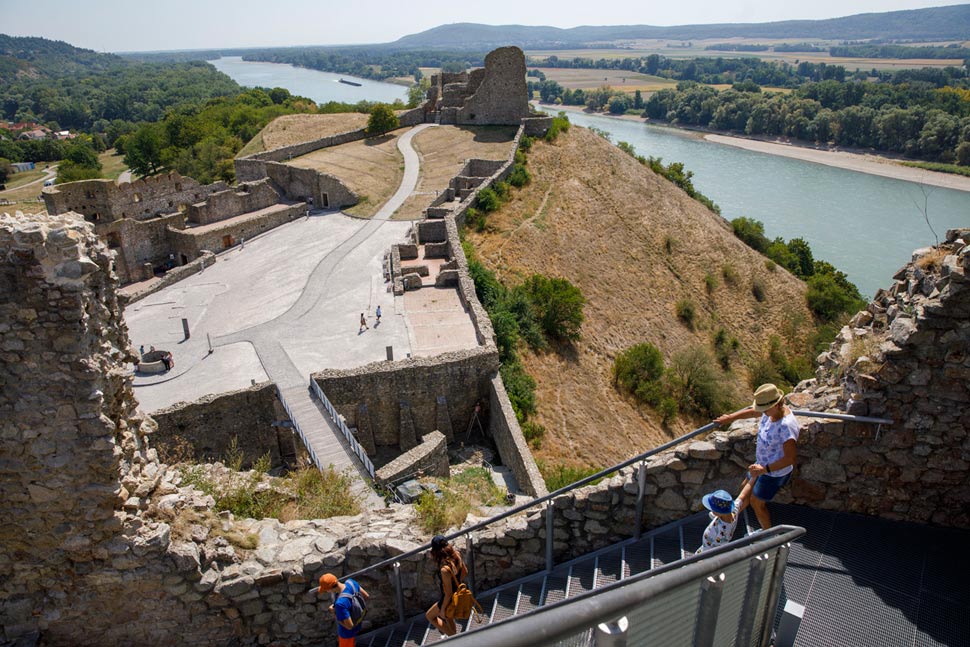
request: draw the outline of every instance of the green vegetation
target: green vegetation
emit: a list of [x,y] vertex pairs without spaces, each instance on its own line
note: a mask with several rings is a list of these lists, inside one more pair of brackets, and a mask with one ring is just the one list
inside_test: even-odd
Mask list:
[[441,496],[425,491],[414,506],[419,522],[428,533],[438,533],[461,525],[469,513],[479,506],[495,506],[504,503],[504,492],[494,483],[488,470],[482,467],[470,467],[448,479],[438,478],[430,479],[440,488]]
[[715,213],[720,214],[720,207],[711,200],[695,189],[692,182],[693,172],[686,170],[682,162],[674,162],[664,166],[661,158],[638,156],[630,143],[622,141],[616,145],[622,150],[632,156],[643,165],[647,166],[655,173],[669,180],[686,192],[689,196],[702,204]]
[[[735,235],[750,247],[766,255],[771,260],[807,282],[809,288],[806,297],[809,308],[823,321],[833,321],[843,314],[853,314],[865,306],[865,302],[855,285],[850,282],[845,274],[825,261],[815,260],[807,242],[799,237],[786,242],[780,237],[770,240],[765,236],[763,222],[739,216],[731,222]],[[765,285],[757,278],[752,284],[752,293],[759,302],[765,299]]]
[[181,469],[182,485],[192,486],[215,499],[217,512],[225,510],[240,518],[275,518],[285,522],[294,519],[310,519],[359,514],[361,502],[351,492],[352,480],[349,475],[335,472],[332,467],[323,472],[310,465],[290,472],[286,477],[271,480],[268,488],[260,487],[267,479],[266,473],[270,466],[269,454],[260,457],[252,466],[252,471],[247,474],[239,473],[243,463],[243,453],[233,437],[226,459],[226,464],[230,471],[227,480],[215,480],[203,465],[184,464]]
[[557,116],[553,118],[552,122],[544,138],[546,142],[552,143],[561,133],[569,132],[570,122],[564,112],[559,112]]
[[98,178],[101,174],[102,164],[91,140],[88,136],[74,140],[66,149],[64,157],[58,166],[57,181],[59,183]]
[[[669,366],[665,367],[660,351],[651,343],[642,343],[631,347],[617,355],[613,367],[614,384],[619,389],[630,394],[639,402],[655,408],[667,423],[680,412],[704,416],[710,416],[731,406],[731,396],[722,388],[723,376],[713,357],[703,347],[693,346],[677,353],[672,357]],[[725,332],[722,346],[726,349],[737,349],[737,341],[729,341]]]
[[389,104],[380,103],[371,108],[366,130],[369,135],[379,135],[395,129],[399,127],[400,123],[398,118]]
[[[964,153],[960,158],[960,165],[929,162],[902,162],[903,165],[933,171],[961,175],[970,177],[970,155]],[[970,142],[962,142],[958,151],[970,149]]]
[[[536,462],[548,490],[552,492],[567,486],[579,480],[601,471],[602,468],[592,467],[578,467],[561,464],[550,465],[541,460],[537,460]],[[596,484],[600,480],[595,480],[590,484]]]
[[965,71],[924,68],[920,70],[902,70],[880,82],[836,78],[806,82],[789,94],[740,91],[733,88],[723,91],[693,82],[680,82],[676,89],[665,89],[653,94],[645,104],[644,116],[680,125],[704,127],[753,135],[781,136],[815,143],[876,149],[937,162],[970,164],[970,145],[960,148],[966,141],[970,126],[970,85]]
[[135,174],[148,175],[167,169],[172,169],[206,184],[218,180],[232,181],[234,177],[233,158],[246,141],[250,140],[270,121],[281,115],[302,112],[316,112],[316,107],[312,102],[280,89],[271,90],[251,89],[231,98],[214,99],[199,105],[187,106],[168,112],[160,122],[143,125],[129,135],[120,136],[115,143],[117,149],[125,153],[125,161]]
[[678,318],[682,320],[689,329],[693,329],[695,325],[696,313],[696,308],[693,302],[688,299],[681,299],[676,302],[675,307],[675,311]]

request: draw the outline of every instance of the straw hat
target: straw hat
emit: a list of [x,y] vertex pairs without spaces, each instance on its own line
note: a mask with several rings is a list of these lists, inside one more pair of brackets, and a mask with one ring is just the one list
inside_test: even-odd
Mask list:
[[754,392],[754,401],[751,407],[758,412],[763,412],[773,407],[784,399],[784,393],[773,384],[763,384]]

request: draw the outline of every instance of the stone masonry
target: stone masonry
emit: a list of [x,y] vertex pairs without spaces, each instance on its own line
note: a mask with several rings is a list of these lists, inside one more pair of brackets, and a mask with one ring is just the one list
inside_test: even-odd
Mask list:
[[524,53],[517,47],[504,47],[491,51],[485,58],[485,66],[459,75],[432,76],[432,87],[442,86],[442,96],[440,108],[441,123],[464,125],[519,125],[522,119],[530,115],[527,87],[525,80],[526,67]]

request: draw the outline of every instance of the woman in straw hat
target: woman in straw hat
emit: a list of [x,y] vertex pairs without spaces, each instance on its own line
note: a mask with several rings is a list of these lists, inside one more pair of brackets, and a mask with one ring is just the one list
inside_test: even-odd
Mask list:
[[771,527],[771,519],[766,505],[789,480],[797,459],[797,442],[799,434],[799,423],[784,401],[784,393],[773,384],[763,384],[755,391],[753,405],[732,413],[722,415],[714,420],[718,425],[726,426],[736,420],[759,417],[756,451],[756,463],[749,466],[745,482],[752,485],[750,503],[762,528],[767,529]]

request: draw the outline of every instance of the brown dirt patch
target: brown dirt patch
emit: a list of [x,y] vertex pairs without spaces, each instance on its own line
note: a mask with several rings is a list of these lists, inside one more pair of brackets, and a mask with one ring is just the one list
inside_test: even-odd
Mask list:
[[507,159],[511,151],[511,145],[517,129],[503,126],[475,127],[440,126],[426,129],[414,137],[412,143],[420,159],[421,169],[418,183],[414,192],[394,215],[394,219],[408,220],[421,218],[424,211],[441,191],[445,189],[467,160],[473,158],[495,160]]
[[[639,342],[652,342],[668,360],[679,350],[698,345],[711,349],[713,332],[721,325],[740,340],[740,350],[724,380],[742,402],[750,394],[744,362],[761,355],[772,334],[801,345],[810,331],[811,317],[804,300],[805,284],[783,270],[768,271],[764,258],[735,238],[727,222],[592,132],[575,126],[554,144],[537,142],[528,158],[534,182],[514,194],[504,208],[489,216],[489,230],[484,233],[465,232],[485,264],[496,270],[503,281],[512,285],[531,273],[565,277],[581,289],[587,301],[581,341],[562,353],[522,354],[527,371],[537,380],[538,422],[548,430],[536,457],[551,462],[605,466],[655,446],[707,421],[682,420],[665,429],[652,409],[639,407],[612,387],[611,368],[616,354]],[[697,310],[696,330],[689,330],[675,315],[675,303],[690,298]],[[754,279],[764,283],[767,299],[759,303],[751,293]],[[726,284],[720,273],[730,263],[739,278],[735,286]],[[718,283],[710,296],[705,289],[705,275],[714,274]]]
[[548,80],[556,81],[565,88],[574,89],[594,89],[606,86],[616,89],[631,92],[638,90],[651,92],[667,88],[675,88],[677,82],[665,78],[622,70],[594,69],[540,68]]
[[294,166],[311,169],[337,177],[361,197],[359,204],[344,212],[361,217],[371,217],[396,191],[403,177],[403,157],[397,148],[397,140],[407,130],[399,130],[382,136],[353,142],[315,151],[287,162]]

